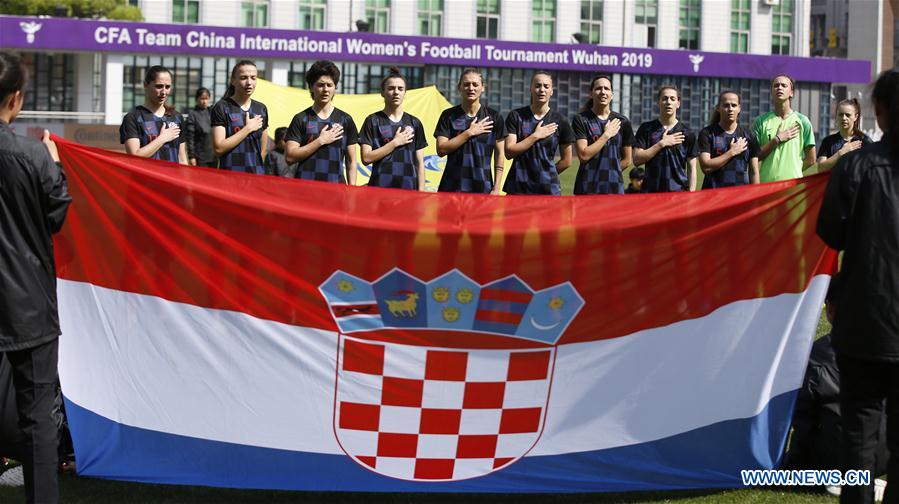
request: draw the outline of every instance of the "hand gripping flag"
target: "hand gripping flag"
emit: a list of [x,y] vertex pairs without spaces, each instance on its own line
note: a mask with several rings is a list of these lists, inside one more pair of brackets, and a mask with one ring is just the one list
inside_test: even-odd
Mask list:
[[742,486],[739,470],[777,467],[835,257],[813,233],[827,176],[697,193],[594,197],[499,197],[422,193],[290,180],[183,166],[95,150],[57,139],[74,200],[67,223],[56,241],[61,324],[60,374],[81,474],[103,478],[247,488],[411,492],[582,492]]

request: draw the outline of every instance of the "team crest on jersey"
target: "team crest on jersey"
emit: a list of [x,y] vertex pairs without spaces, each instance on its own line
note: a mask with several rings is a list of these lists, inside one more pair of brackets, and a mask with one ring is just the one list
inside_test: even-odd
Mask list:
[[145,131],[147,135],[154,139],[158,136],[159,132],[157,125],[155,121],[147,121],[143,123]]
[[371,282],[338,270],[319,287],[339,330],[334,417],[334,429],[339,445],[354,461],[381,475],[412,481],[453,481],[481,476],[508,467],[535,447],[544,427],[558,341],[585,303],[570,281],[536,291],[514,275],[480,285],[455,269],[426,282],[396,268]]
[[389,142],[393,140],[394,136],[394,130],[393,126],[389,125],[379,125],[379,131],[381,135],[385,142]]
[[720,155],[727,151],[728,149],[727,143],[725,138],[719,137],[714,137],[713,143],[716,155]]
[[533,124],[529,122],[522,122],[521,125],[522,134],[522,138],[526,138],[528,136],[533,132],[535,128],[535,124]]
[[594,122],[589,122],[588,125],[593,141],[597,141],[602,134],[602,129],[600,125]]

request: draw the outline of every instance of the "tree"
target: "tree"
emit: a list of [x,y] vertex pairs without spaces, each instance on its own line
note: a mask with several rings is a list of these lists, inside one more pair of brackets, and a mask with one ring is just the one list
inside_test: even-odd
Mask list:
[[127,4],[125,0],[5,0],[0,3],[0,14],[37,16],[35,15],[48,15],[53,16],[58,14],[58,10],[65,9],[66,17],[87,18],[95,19],[99,18],[138,21],[144,19],[139,8]]

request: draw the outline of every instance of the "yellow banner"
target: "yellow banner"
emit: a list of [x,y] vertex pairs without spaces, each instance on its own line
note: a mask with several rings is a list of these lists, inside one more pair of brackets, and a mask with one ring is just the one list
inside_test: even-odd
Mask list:
[[[403,107],[404,111],[418,118],[422,122],[428,144],[424,150],[425,158],[426,188],[430,191],[436,191],[442,174],[445,159],[436,155],[436,139],[432,136],[442,110],[452,106],[433,85],[428,87],[408,90],[406,94]],[[273,138],[275,129],[282,126],[287,127],[295,114],[311,106],[312,100],[308,90],[278,85],[268,81],[259,79],[253,98],[265,104],[269,113],[269,122],[268,135]],[[339,94],[334,97],[334,105],[352,117],[359,131],[366,117],[384,108],[384,98],[379,94],[363,94],[359,95]],[[372,167],[361,165],[361,153],[357,153],[358,185],[367,184]]]

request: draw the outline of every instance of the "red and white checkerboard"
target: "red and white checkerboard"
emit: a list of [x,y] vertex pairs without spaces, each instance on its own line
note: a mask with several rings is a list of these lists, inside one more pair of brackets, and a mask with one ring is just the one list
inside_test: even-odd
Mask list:
[[422,347],[364,340],[341,335],[339,352],[335,408],[335,432],[342,449],[356,461],[379,474],[407,480],[444,481],[476,477],[504,468],[524,455],[536,444],[543,426],[551,379],[555,348],[527,349],[455,349]]

